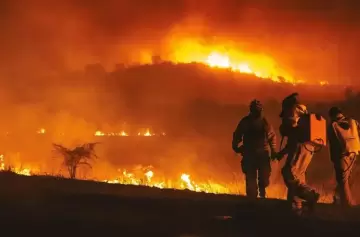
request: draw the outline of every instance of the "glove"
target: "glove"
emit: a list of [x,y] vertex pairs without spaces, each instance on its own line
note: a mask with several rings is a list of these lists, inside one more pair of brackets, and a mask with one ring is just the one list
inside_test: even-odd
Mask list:
[[272,161],[277,161],[278,160],[279,154],[276,152],[271,152],[271,157],[270,157]]
[[280,161],[285,157],[286,153],[281,151],[277,153],[276,156],[276,160],[279,161]]

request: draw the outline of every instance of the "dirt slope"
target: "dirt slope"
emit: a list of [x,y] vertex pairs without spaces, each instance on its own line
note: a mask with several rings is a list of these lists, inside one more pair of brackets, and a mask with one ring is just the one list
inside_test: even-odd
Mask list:
[[[104,184],[87,181],[75,181],[45,177],[28,177],[15,175],[7,173],[0,173],[0,184],[2,188],[0,199],[2,206],[0,214],[3,229],[11,231],[12,235],[29,234],[59,236],[83,236],[87,235],[118,236],[244,236],[262,236],[266,235],[287,236],[346,236],[358,236],[360,229],[360,211],[356,208],[345,211],[341,211],[333,206],[319,205],[316,213],[313,217],[303,218],[294,217],[288,210],[286,202],[278,200],[261,200],[254,202],[248,202],[246,198],[224,195],[212,195],[186,191],[164,190],[142,187]],[[220,216],[232,216],[229,220]]]

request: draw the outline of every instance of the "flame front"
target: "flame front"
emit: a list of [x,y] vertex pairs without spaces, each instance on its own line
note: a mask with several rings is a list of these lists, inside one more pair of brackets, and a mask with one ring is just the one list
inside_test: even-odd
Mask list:
[[5,170],[5,167],[4,156],[2,153],[0,156],[0,169],[1,171]]
[[0,154],[0,171],[5,171],[7,170],[15,173],[21,175],[28,176],[32,175],[32,172],[30,168],[14,167],[7,166],[9,167],[7,167],[5,163],[4,156],[3,154]]
[[211,67],[229,68],[231,67],[229,57],[219,54],[215,52],[213,53],[211,53],[207,58],[206,63]]
[[154,174],[153,171],[150,170],[146,172],[145,175],[147,178],[148,182],[151,182],[151,178],[152,178]]
[[[171,36],[167,48],[168,54],[163,56],[163,60],[175,63],[201,63],[213,68],[221,68],[228,69],[232,71],[246,74],[250,74],[262,79],[269,79],[275,82],[285,82],[295,84],[306,83],[307,81],[301,78],[297,78],[289,72],[278,65],[272,57],[262,53],[252,53],[243,51],[236,46],[231,42],[226,41],[214,43],[204,43],[206,40],[188,37],[183,38],[174,36]],[[149,63],[147,61],[142,63]]]
[[[136,64],[150,64],[165,61],[177,64],[197,63],[206,65],[212,68],[219,68],[228,69],[235,72],[253,75],[261,79],[267,79],[278,83],[283,82],[295,85],[307,83],[325,85],[329,82],[308,80],[296,74],[284,65],[280,65],[272,56],[267,53],[257,51],[253,52],[243,50],[242,47],[231,41],[223,39],[209,40],[179,31],[180,32],[171,33],[165,42],[164,48],[164,53],[157,55],[153,55],[153,50],[145,49],[133,53],[133,57],[137,59]],[[161,57],[161,60],[152,60],[153,56]]]
[[151,135],[150,130],[146,130],[146,132],[142,135],[147,136],[152,136],[152,133]]
[[36,132],[39,134],[45,134],[46,132],[47,131],[43,128],[40,129]]
[[[178,180],[175,179],[167,180],[163,177],[157,176],[154,170],[147,168],[141,172],[137,172],[137,176],[135,173],[125,169],[118,169],[119,173],[116,178],[103,180],[100,181],[111,184],[133,185],[153,187],[161,189],[177,189],[182,190],[186,189],[191,191],[218,194],[222,194],[245,195],[245,186],[243,181],[239,182],[239,181],[224,184],[209,180],[201,182],[195,182],[188,173],[183,173],[179,175]],[[13,172],[20,175],[30,176],[31,175],[41,175],[42,172],[28,168],[14,167],[7,167],[4,160],[5,159],[4,155],[0,155],[0,171],[4,172],[7,171]],[[282,186],[272,184],[268,190],[268,196],[272,198],[286,199],[286,189]],[[321,202],[330,203],[332,195],[326,194],[328,195],[322,197]]]
[[207,57],[206,64],[210,66],[210,67],[227,68],[231,69],[233,71],[242,73],[255,75],[256,77],[263,78],[269,78],[277,82],[279,81],[278,78],[273,77],[272,79],[270,75],[264,75],[260,72],[253,71],[247,63],[242,63],[236,64],[231,62],[229,56],[220,54],[216,52],[213,52]]
[[[94,136],[120,136],[125,137],[133,135],[134,134],[130,134],[124,131],[118,132],[104,132],[99,130],[94,133]],[[151,136],[164,136],[167,134],[163,132],[158,134],[150,132],[150,129],[146,129],[145,132],[138,132],[137,135],[138,136],[150,137]]]
[[[141,172],[133,172],[126,169],[118,169],[118,175],[114,178],[106,179],[101,181],[111,184],[140,185],[151,187],[172,189],[186,189],[197,192],[201,192],[219,194],[228,194],[245,195],[245,188],[244,181],[239,182],[238,179],[234,182],[222,184],[211,180],[196,182],[191,179],[191,175],[187,173],[180,174],[177,179],[167,179],[161,175],[157,175],[152,166],[144,168],[140,168]],[[37,170],[30,168],[32,167],[14,166],[7,166],[5,162],[6,157],[2,154],[0,154],[0,171],[9,171],[24,176],[47,174]],[[286,198],[286,188],[279,185],[272,185],[268,192],[268,196],[272,198]],[[106,133],[101,131],[97,131],[93,134],[96,136],[131,136],[124,131],[118,132],[112,132]],[[136,135],[147,137],[157,135],[149,130],[151,129],[146,129]],[[329,202],[332,200],[328,197],[333,195],[328,195],[321,200],[324,202]],[[37,131],[38,134],[43,134],[47,131],[44,128]],[[159,136],[165,136],[165,133],[160,133]],[[96,179],[92,179],[97,181]]]

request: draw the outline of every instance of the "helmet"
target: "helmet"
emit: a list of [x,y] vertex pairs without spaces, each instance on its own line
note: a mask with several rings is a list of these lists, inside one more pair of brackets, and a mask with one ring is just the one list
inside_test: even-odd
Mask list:
[[261,112],[263,109],[263,107],[260,101],[255,99],[256,100],[251,101],[250,106],[250,112]]
[[295,92],[285,98],[282,102],[282,110],[280,116],[280,117],[284,117],[287,112],[285,111],[293,109],[294,106],[298,104],[300,104],[299,98],[299,94],[296,92]]
[[341,109],[340,109],[337,107],[334,107],[330,108],[329,112],[329,116],[332,117],[338,116],[337,115],[342,113]]

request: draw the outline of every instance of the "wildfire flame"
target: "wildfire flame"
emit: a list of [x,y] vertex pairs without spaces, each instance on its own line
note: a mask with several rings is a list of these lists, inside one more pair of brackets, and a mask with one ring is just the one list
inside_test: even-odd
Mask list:
[[122,136],[127,136],[129,135],[125,132],[123,131],[119,134]]
[[215,67],[228,68],[232,65],[230,65],[230,61],[228,57],[217,53],[211,53],[207,58],[206,63],[211,67]]
[[47,131],[43,128],[40,129],[36,132],[39,134],[45,134],[46,132]]
[[177,64],[180,63],[198,63],[206,65],[213,68],[222,68],[230,70],[234,72],[253,75],[261,79],[268,79],[278,83],[283,82],[289,83],[294,85],[299,84],[308,83],[324,85],[324,82],[307,80],[294,75],[294,72],[289,72],[289,70],[278,64],[274,58],[266,54],[257,52],[255,53],[242,50],[240,47],[233,42],[221,39],[214,39],[211,43],[201,37],[197,37],[192,34],[187,34],[182,31],[176,32],[171,34],[166,42],[166,54],[160,55],[154,55],[152,51],[147,49],[140,50],[133,56],[139,59],[140,64],[150,64],[165,61]]
[[141,185],[160,188],[161,189],[167,188],[170,189],[186,189],[197,192],[213,193],[217,194],[222,193],[235,194],[239,194],[239,193],[224,185],[213,183],[206,183],[198,184],[191,180],[189,175],[185,173],[181,174],[178,181],[176,182],[171,181],[167,182],[162,181],[158,180],[153,180],[155,175],[154,171],[150,170],[146,171],[143,175],[144,175],[144,179],[137,177],[132,173],[124,169],[121,176],[115,179],[111,180],[104,180],[104,182],[115,184]]
[[[290,73],[279,66],[272,57],[269,56],[262,53],[253,53],[242,51],[232,42],[225,41],[213,43],[204,43],[204,40],[191,37],[179,37],[176,34],[171,36],[170,35],[167,52],[171,52],[166,55],[161,55],[165,61],[168,61],[174,63],[199,63],[207,65],[214,68],[224,68],[236,72],[250,74],[262,79],[269,79],[275,82],[284,82],[294,84],[298,84],[308,82],[301,78],[296,78]],[[155,62],[150,60],[152,53],[148,52],[149,56],[145,58],[149,59],[144,61],[144,57],[139,57],[145,62],[143,63]],[[146,53],[142,51],[141,54],[143,55]]]
[[146,178],[147,176],[148,182],[151,182],[151,178],[152,178],[154,174],[153,171],[149,170],[149,171],[145,173]]
[[147,129],[145,133],[142,135],[147,136],[151,136],[154,134],[151,134],[149,129]]
[[106,134],[100,131],[96,131],[94,135],[97,136],[105,136]]
[[[124,136],[122,137],[130,136],[129,133],[125,132],[126,131],[116,132],[110,132],[106,133],[98,130],[94,134],[94,136]],[[139,132],[138,131],[137,136],[143,136],[148,137],[157,135],[158,134],[152,133],[151,134],[150,129],[146,129],[146,131],[142,133],[143,132]],[[167,134],[163,132],[159,134],[158,135],[163,136],[164,136]]]
[[0,156],[0,170],[4,170],[5,169],[4,156],[2,153]]
[[230,56],[219,54],[221,53],[213,52],[208,56],[205,63],[211,67],[226,68],[232,69],[230,70],[246,74],[251,74],[257,76],[255,77],[264,78],[269,78],[276,82],[280,82],[280,80],[276,77],[272,77],[269,75],[264,75],[260,72],[253,71],[247,63],[243,63],[235,64],[237,63],[232,63],[229,57]]
[[320,81],[320,85],[325,86],[325,85],[329,85],[329,82],[327,81]]
[[[154,170],[150,169],[146,169],[142,174],[135,175],[132,171],[124,170],[119,169],[119,176],[113,179],[101,180],[103,182],[111,184],[119,184],[154,187],[161,189],[177,189],[182,190],[186,189],[191,191],[218,194],[222,194],[245,195],[245,189],[244,182],[240,182],[222,184],[209,180],[205,182],[195,182],[188,173],[182,173],[177,181],[175,180],[166,180],[161,177],[157,177]],[[43,174],[39,171],[32,170],[31,168],[23,168],[19,167],[7,168],[4,159],[4,155],[0,153],[0,171],[10,171],[20,175],[28,176],[35,175],[39,175]],[[269,197],[276,198],[285,199],[286,195],[284,187],[273,185],[268,190]],[[330,194],[322,198],[321,202],[331,202]]]
[[[239,182],[228,184],[222,184],[212,181],[196,182],[190,178],[191,176],[187,173],[182,173],[177,181],[175,180],[166,180],[155,175],[155,172],[151,166],[143,170],[142,175],[138,176],[139,174],[135,175],[132,171],[118,169],[120,173],[117,178],[103,180],[101,181],[111,184],[143,185],[144,186],[154,187],[162,189],[166,188],[169,189],[186,189],[197,192],[201,192],[219,194],[237,194],[245,195],[245,189],[244,182],[238,183]],[[0,154],[0,171],[10,171],[20,175],[28,176],[35,175],[41,175],[40,171],[28,167],[16,166],[14,167],[6,166],[5,162],[5,158],[3,154]],[[286,198],[284,188],[280,188],[274,184],[272,190],[270,188],[269,197],[275,198]],[[97,136],[128,136],[128,134],[124,131],[117,133],[105,133],[101,131],[96,131],[94,135]],[[137,135],[146,136],[151,136],[156,135],[150,132],[150,129],[146,129],[145,133],[140,133]],[[47,130],[41,129],[36,133],[44,134]],[[326,202],[330,202],[328,196],[321,201]],[[165,136],[165,133],[160,134]]]
[[6,165],[4,160],[4,156],[2,153],[0,156],[0,171],[5,171],[7,168],[10,172],[11,171],[20,175],[28,176],[32,175],[32,173],[31,169],[27,168],[15,167],[6,167]]

